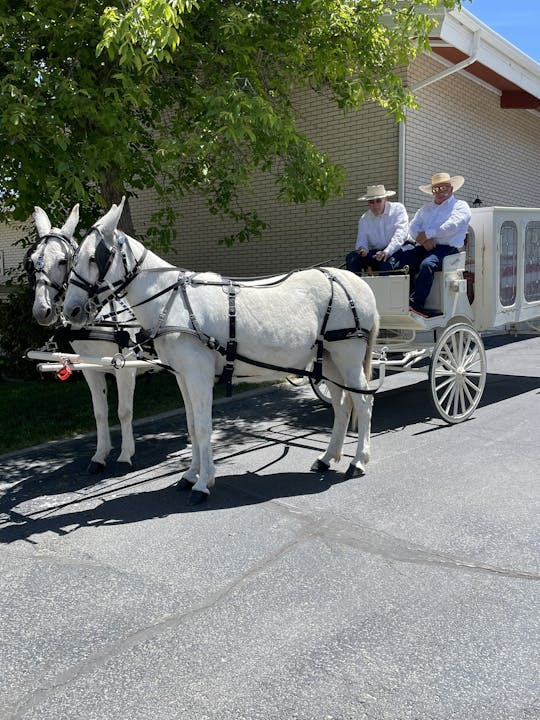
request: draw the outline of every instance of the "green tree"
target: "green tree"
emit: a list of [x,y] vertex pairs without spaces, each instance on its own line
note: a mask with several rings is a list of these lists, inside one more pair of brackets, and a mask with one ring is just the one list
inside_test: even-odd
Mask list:
[[[397,72],[425,48],[433,22],[427,11],[458,6],[458,0],[133,0],[116,7],[99,0],[0,0],[0,135],[2,170],[0,181],[0,219],[27,219],[36,203],[69,207],[80,201],[85,212],[83,224],[95,218],[95,212],[148,186],[156,189],[160,202],[152,232],[166,248],[175,216],[170,202],[194,190],[205,193],[211,212],[238,220],[238,233],[224,241],[243,240],[262,229],[264,222],[250,209],[239,205],[238,190],[248,186],[255,172],[273,173],[277,192],[286,201],[301,202],[314,199],[322,203],[343,188],[343,172],[298,129],[292,97],[296,88],[309,88],[328,95],[344,110],[360,107],[366,100],[376,102],[399,120],[414,101]],[[129,214],[123,224],[130,230]]]

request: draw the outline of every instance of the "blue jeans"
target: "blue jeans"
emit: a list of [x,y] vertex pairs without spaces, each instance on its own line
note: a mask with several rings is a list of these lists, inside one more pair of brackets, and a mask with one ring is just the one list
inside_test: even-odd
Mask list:
[[368,250],[367,256],[361,256],[355,251],[348,253],[345,260],[346,264],[346,269],[352,272],[359,273],[366,270],[369,266],[375,271],[388,271],[393,269],[393,265],[392,261],[394,256],[384,261],[378,261],[374,259],[374,255],[380,251],[376,249]]
[[411,304],[418,308],[423,308],[432,286],[434,277],[434,272],[441,269],[444,257],[459,252],[458,248],[447,245],[438,245],[428,251],[419,245],[410,250],[402,254],[407,256],[407,260],[401,261],[409,265],[411,278],[418,273],[411,289]]

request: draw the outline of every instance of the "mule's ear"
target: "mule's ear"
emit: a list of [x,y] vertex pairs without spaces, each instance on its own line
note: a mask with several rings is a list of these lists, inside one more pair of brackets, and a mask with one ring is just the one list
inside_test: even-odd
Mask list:
[[73,208],[62,229],[63,234],[68,237],[73,238],[75,233],[76,228],[79,221],[79,204],[76,204]]
[[99,220],[97,224],[105,237],[109,239],[112,238],[113,234],[116,229],[123,211],[125,195],[119,205],[113,204],[109,211]]
[[46,213],[43,209],[38,206],[35,206],[33,216],[39,238],[43,237],[49,233],[51,229],[51,223]]

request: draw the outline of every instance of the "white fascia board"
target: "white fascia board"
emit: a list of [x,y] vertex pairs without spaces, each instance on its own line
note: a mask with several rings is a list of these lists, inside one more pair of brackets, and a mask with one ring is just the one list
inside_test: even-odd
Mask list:
[[540,65],[478,19],[468,11],[464,9],[447,12],[439,25],[431,35],[436,38],[468,55],[473,51],[475,33],[479,33],[479,41],[477,51],[477,61],[518,86],[535,97],[540,98]]

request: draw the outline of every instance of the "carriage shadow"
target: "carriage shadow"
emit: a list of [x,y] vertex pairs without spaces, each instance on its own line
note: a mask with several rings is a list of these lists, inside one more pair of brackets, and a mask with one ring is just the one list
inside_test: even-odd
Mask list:
[[[428,380],[422,380],[413,384],[379,394],[374,406],[372,422],[372,435],[394,430],[415,424],[428,422],[430,426],[427,432],[451,428],[452,427],[439,418],[431,407],[430,392]],[[540,377],[536,377],[506,374],[488,373],[486,377],[486,383],[479,408],[487,407],[533,391],[540,391]],[[477,416],[475,412],[467,422],[474,422]]]

